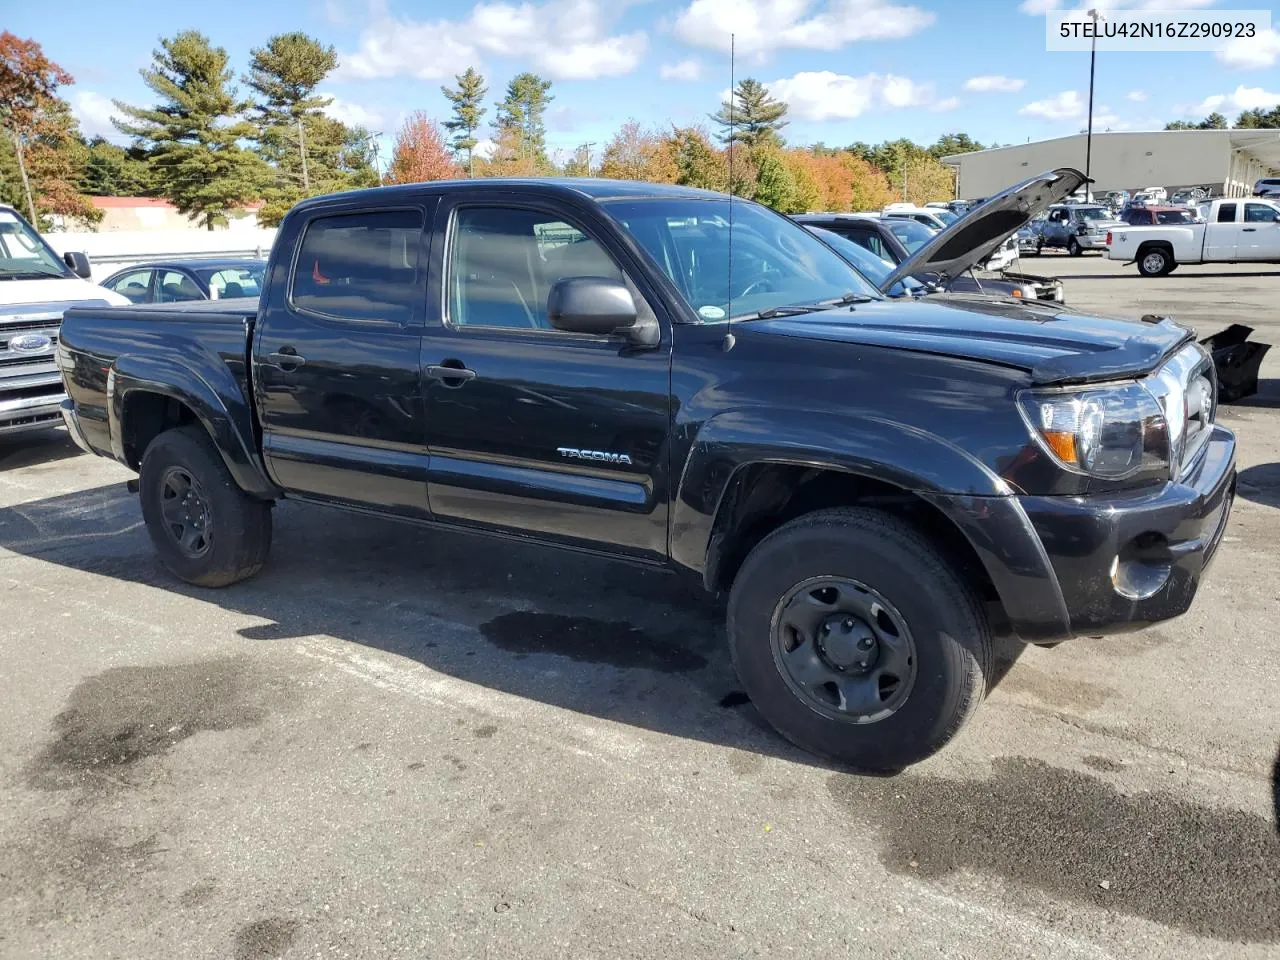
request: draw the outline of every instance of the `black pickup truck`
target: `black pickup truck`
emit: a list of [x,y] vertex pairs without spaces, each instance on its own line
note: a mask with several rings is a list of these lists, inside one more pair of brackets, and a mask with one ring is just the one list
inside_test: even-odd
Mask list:
[[[280,228],[261,300],[68,311],[59,346],[68,428],[83,448],[137,469],[142,514],[163,563],[181,580],[223,587],[254,574],[268,558],[273,503],[285,498],[539,542],[694,573],[710,592],[727,592],[727,632],[737,670],[755,706],[782,734],[811,751],[865,769],[896,769],[929,755],[952,737],[981,701],[992,670],[992,632],[1009,631],[1034,644],[1123,630],[1183,614],[1223,533],[1235,488],[1235,437],[1217,423],[1214,366],[1189,331],[1171,322],[1098,319],[1053,304],[964,295],[890,301],[806,229],[758,205],[695,189],[599,180],[490,181],[419,184],[310,199],[293,208]],[[1079,172],[1060,169],[1029,180],[937,235],[922,261],[943,274],[976,243],[999,242],[1036,210],[1082,185]]]

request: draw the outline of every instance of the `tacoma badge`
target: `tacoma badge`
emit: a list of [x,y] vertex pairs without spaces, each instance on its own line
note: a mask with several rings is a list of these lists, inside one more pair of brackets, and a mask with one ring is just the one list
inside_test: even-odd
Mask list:
[[579,449],[578,448],[558,447],[557,451],[563,458],[595,461],[628,465],[632,465],[633,461],[629,455],[611,452]]

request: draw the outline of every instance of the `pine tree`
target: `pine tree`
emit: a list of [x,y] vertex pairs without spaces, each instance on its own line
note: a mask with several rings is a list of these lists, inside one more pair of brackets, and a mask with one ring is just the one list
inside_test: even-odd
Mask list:
[[780,147],[783,142],[779,132],[788,122],[783,119],[789,110],[787,104],[773,98],[759,81],[752,78],[744,78],[732,93],[730,99],[723,102],[720,110],[710,118],[723,129],[719,137],[722,143],[738,142],[754,149],[769,144]]
[[518,139],[522,155],[533,158],[543,165],[547,164],[544,120],[546,108],[554,98],[549,94],[552,84],[533,73],[526,72],[517,75],[508,84],[505,98],[497,105],[496,124],[499,134],[510,132],[515,134]]
[[89,196],[151,196],[153,191],[150,169],[144,156],[136,151],[129,151],[100,137],[95,137],[86,144],[87,155],[79,189]]
[[457,154],[466,153],[468,176],[475,176],[474,149],[478,143],[476,133],[487,110],[483,105],[483,99],[488,91],[483,76],[469,66],[464,73],[456,76],[457,90],[442,86],[441,91],[453,106],[453,116],[444,122],[444,128],[453,134],[450,144]]
[[[265,191],[266,203],[258,218],[265,224],[277,223],[289,207],[304,197],[374,184],[378,177],[366,157],[367,151],[351,152],[357,132],[322,112],[333,101],[315,91],[337,64],[336,51],[302,32],[274,35],[263,49],[253,49],[250,70],[244,81],[258,95],[251,111],[258,154],[275,169],[274,183]],[[360,130],[359,137],[368,138],[368,134]]]
[[240,146],[240,140],[254,136],[254,127],[242,118],[249,105],[238,98],[225,49],[211,46],[208,39],[197,31],[184,31],[170,39],[162,39],[152,67],[141,72],[144,80],[161,101],[154,107],[135,107],[116,101],[116,107],[130,119],[115,124],[149,150],[159,194],[172,202],[177,209],[211,230],[225,221],[227,213],[260,196],[266,171],[260,157]]

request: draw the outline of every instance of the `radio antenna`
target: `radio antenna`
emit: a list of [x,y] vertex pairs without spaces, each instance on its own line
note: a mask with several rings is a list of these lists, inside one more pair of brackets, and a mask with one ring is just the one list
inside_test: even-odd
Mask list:
[[729,191],[728,212],[729,229],[728,234],[728,321],[726,334],[721,348],[726,351],[732,349],[736,341],[732,331],[733,317],[733,239],[735,186],[734,171],[734,162],[736,130],[735,49],[735,34],[731,33],[730,40],[730,59],[729,63],[730,85],[728,109],[729,129],[728,154],[728,187]]

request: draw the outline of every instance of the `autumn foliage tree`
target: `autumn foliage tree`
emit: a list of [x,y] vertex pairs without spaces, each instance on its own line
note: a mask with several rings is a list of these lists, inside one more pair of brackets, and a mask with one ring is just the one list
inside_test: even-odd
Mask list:
[[678,172],[669,141],[658,131],[643,128],[638,122],[633,120],[626,123],[605,147],[598,175],[607,178],[666,183],[677,182]]
[[9,200],[19,202],[37,225],[48,215],[58,215],[95,223],[102,215],[77,187],[87,155],[68,104],[57,95],[58,87],[75,82],[69,73],[45,56],[40,44],[5,31],[0,34],[0,123],[6,139],[4,154],[11,154],[18,175],[12,189],[7,182],[0,185]]
[[394,184],[434,181],[461,177],[462,171],[446,143],[438,125],[424,112],[418,110],[407,118],[397,135],[391,164],[385,181]]

